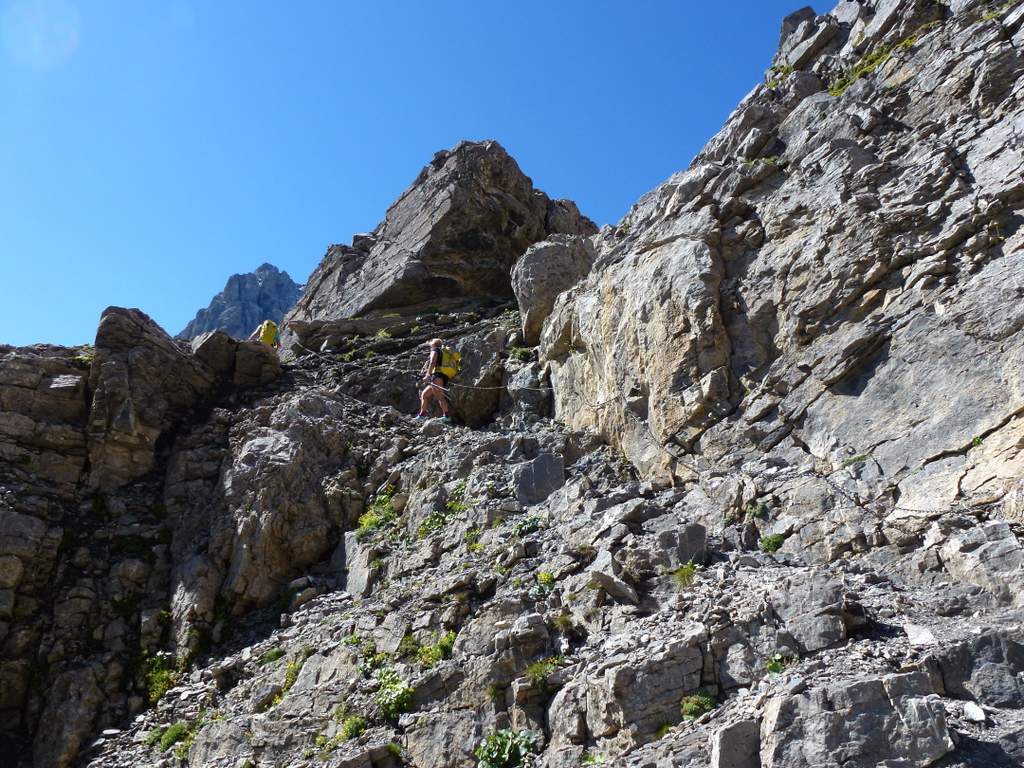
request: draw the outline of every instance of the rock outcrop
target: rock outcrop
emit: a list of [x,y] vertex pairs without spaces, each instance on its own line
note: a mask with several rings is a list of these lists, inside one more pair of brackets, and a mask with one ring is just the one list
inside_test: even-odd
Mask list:
[[589,272],[594,260],[594,255],[590,239],[577,236],[555,236],[550,240],[535,244],[516,261],[512,274],[512,285],[523,319],[523,334],[525,343],[531,346],[538,344],[543,323],[551,313],[557,296],[572,287]]
[[119,486],[154,469],[158,440],[212,392],[215,379],[199,360],[180,347],[161,329],[140,311],[111,308],[104,312],[96,336],[96,353],[91,365],[89,386],[92,396],[89,417],[90,449],[89,454],[92,483],[104,491]]
[[[933,513],[955,504],[1011,499],[1021,473],[1021,380],[1024,338],[1020,277],[1024,272],[1022,98],[1021,10],[1014,4],[952,3],[921,2],[841,3],[834,15],[816,16],[807,10],[788,20],[769,81],[754,89],[690,167],[644,197],[619,224],[596,237],[596,265],[582,285],[561,295],[543,333],[542,358],[551,364],[556,416],[575,428],[595,428],[622,447],[647,476],[666,482],[693,477],[694,462],[742,473],[766,455],[778,457],[778,466],[860,467],[857,491],[846,497],[823,484],[811,500],[805,478],[780,488],[777,479],[749,479],[758,494],[772,488],[782,507],[843,510],[847,525],[875,526],[881,510],[887,527],[920,536]],[[813,545],[811,530],[793,541]]]
[[287,273],[268,263],[264,263],[253,272],[232,275],[222,291],[213,298],[207,308],[198,311],[195,318],[178,334],[178,338],[191,340],[211,331],[221,331],[236,339],[245,339],[265,320],[272,320],[281,325],[284,316],[295,304],[302,293],[303,286],[294,282]]
[[[222,369],[176,342],[139,310],[108,308],[102,315],[94,346],[66,349],[44,346],[0,349],[0,676],[0,739],[15,741],[39,766],[68,765],[100,722],[115,722],[142,707],[144,699],[130,693],[132,675],[138,675],[141,656],[156,650],[167,627],[160,617],[168,606],[171,532],[159,489],[174,434],[219,398],[234,396],[239,384],[268,384],[281,373],[275,354],[260,345],[240,344],[220,334],[233,349],[230,369]],[[259,372],[240,381],[239,370]],[[33,748],[22,748],[28,736],[35,736]]]
[[442,308],[461,298],[506,300],[512,297],[510,274],[513,264],[530,245],[556,233],[590,235],[597,228],[568,200],[551,200],[537,189],[496,141],[463,142],[450,151],[439,151],[400,198],[390,207],[384,219],[372,233],[354,236],[351,246],[332,245],[286,320],[304,322],[357,317],[372,310],[419,306]]

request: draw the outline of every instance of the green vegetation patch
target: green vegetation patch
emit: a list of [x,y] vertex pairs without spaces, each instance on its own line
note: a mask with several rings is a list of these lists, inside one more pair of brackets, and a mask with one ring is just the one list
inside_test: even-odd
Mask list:
[[388,485],[374,500],[366,511],[359,517],[356,532],[357,538],[364,539],[377,530],[394,523],[399,518],[392,501],[395,491],[394,486]]
[[782,654],[776,653],[765,664],[767,672],[771,674],[780,674],[789,666],[799,661],[797,656],[787,657]]
[[987,22],[995,20],[1008,10],[1017,4],[1020,0],[1006,0],[1008,1],[985,13],[979,18],[979,22]]
[[91,364],[95,358],[96,352],[95,348],[92,345],[86,344],[77,348],[79,352],[70,359],[76,362],[87,366]]
[[565,664],[564,656],[557,655],[533,662],[526,668],[526,675],[533,685],[543,690],[547,690],[548,686],[548,681],[552,674]]
[[537,741],[536,737],[532,732],[524,730],[501,729],[487,734],[475,750],[474,755],[478,758],[478,768],[518,768],[529,764],[531,760],[530,756],[535,753]]
[[287,664],[285,679],[282,689],[282,695],[286,694],[294,685],[301,670],[304,665],[306,658],[305,654]]
[[785,81],[787,77],[795,71],[793,66],[786,64],[772,66],[771,71],[773,76],[767,81],[767,87],[774,89],[780,87]]
[[556,578],[552,572],[546,571],[540,571],[535,575],[536,583],[535,591],[541,595],[545,595],[553,591],[556,582]]
[[573,630],[574,626],[571,614],[566,611],[562,611],[551,618],[550,622],[552,627],[563,635],[569,633]]
[[745,517],[748,522],[758,519],[766,520],[769,516],[769,509],[766,503],[762,501],[750,501],[745,508]]
[[446,527],[451,517],[446,510],[432,510],[424,519],[417,528],[417,537],[422,539]]
[[889,61],[893,54],[911,49],[918,41],[921,36],[939,26],[942,22],[936,21],[921,26],[911,35],[893,44],[880,46],[867,53],[852,67],[830,84],[829,93],[835,97],[839,97],[854,83],[859,79],[872,74]]
[[187,722],[179,721],[164,729],[159,739],[159,746],[162,751],[166,751],[173,746],[187,735],[188,727]]
[[143,742],[149,747],[158,746],[160,750],[165,752],[174,747],[174,756],[180,760],[186,759],[197,734],[205,722],[205,713],[201,711],[193,721],[179,721],[165,728],[158,728],[148,734]]
[[340,727],[339,734],[343,740],[347,741],[360,737],[366,730],[368,725],[366,718],[360,715],[350,715],[341,722]]
[[510,357],[519,361],[519,362],[526,363],[530,362],[533,358],[534,351],[532,348],[524,347],[512,347],[510,350]]
[[759,541],[759,548],[762,552],[769,553],[773,553],[779,550],[786,538],[785,534],[772,534],[770,535],[762,536]]
[[378,689],[373,695],[374,702],[379,708],[384,718],[393,721],[410,708],[415,691],[415,689],[392,668],[384,667],[377,672]]
[[449,495],[448,499],[443,510],[432,510],[420,524],[417,530],[417,536],[421,539],[426,537],[433,533],[442,529],[455,517],[469,510],[470,506],[466,499],[466,485],[464,481],[456,485]]
[[396,654],[398,658],[409,658],[416,657],[421,647],[413,634],[407,632],[403,637],[398,647]]
[[695,719],[706,713],[711,711],[717,707],[717,702],[716,697],[709,692],[705,691],[700,691],[683,697],[680,703],[680,710],[683,721],[686,721]]
[[461,513],[468,510],[470,506],[466,502],[466,483],[463,481],[456,485],[454,489],[450,492],[449,498],[446,504],[446,508],[449,512],[456,513]]
[[693,582],[700,567],[700,566],[691,560],[672,571],[673,580],[677,589],[682,590],[690,586]]
[[144,666],[144,677],[148,700],[151,705],[155,705],[163,696],[166,692],[175,686],[180,678],[180,672],[176,667],[172,657],[168,654],[159,654],[151,656],[145,656],[143,660]]
[[539,517],[530,515],[516,522],[513,527],[513,532],[517,537],[522,537],[537,531],[541,528],[541,520]]
[[299,656],[288,663],[285,670],[285,676],[281,690],[273,699],[268,708],[272,708],[280,704],[283,699],[289,692],[297,680],[299,674],[304,665],[307,658],[311,653],[311,648],[306,648]]
[[278,648],[273,648],[264,653],[259,662],[262,665],[270,664],[284,657],[287,654],[283,648],[277,647]]
[[473,527],[465,532],[464,539],[467,549],[471,554],[477,554],[483,550],[483,544],[479,541],[482,531],[480,527]]
[[417,660],[426,668],[431,668],[443,660],[451,657],[454,644],[457,636],[454,631],[449,631],[442,635],[436,631],[433,636],[434,642],[431,644],[421,646],[416,653]]

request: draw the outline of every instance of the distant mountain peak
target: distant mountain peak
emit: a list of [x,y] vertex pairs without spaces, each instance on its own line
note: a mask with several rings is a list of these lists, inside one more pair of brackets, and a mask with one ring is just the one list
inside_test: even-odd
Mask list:
[[298,284],[284,271],[269,263],[263,263],[252,272],[232,275],[227,281],[224,289],[213,298],[207,307],[198,311],[195,318],[178,334],[179,338],[192,339],[208,331],[221,330],[236,338],[245,338],[264,320],[270,319],[280,323],[285,313],[295,304],[302,292],[302,285]]

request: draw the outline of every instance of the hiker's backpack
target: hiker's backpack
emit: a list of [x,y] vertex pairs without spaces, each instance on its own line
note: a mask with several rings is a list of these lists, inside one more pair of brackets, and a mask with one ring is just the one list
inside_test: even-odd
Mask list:
[[267,346],[274,347],[278,338],[278,326],[273,320],[266,320],[260,325],[259,340]]
[[451,379],[457,376],[461,368],[461,354],[458,352],[447,347],[441,349],[440,363],[436,370]]

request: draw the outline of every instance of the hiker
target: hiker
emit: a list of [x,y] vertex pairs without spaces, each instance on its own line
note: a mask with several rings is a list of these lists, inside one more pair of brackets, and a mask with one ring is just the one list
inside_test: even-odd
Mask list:
[[267,319],[253,332],[248,339],[250,341],[259,341],[273,349],[280,349],[281,345],[278,327],[274,321]]
[[420,420],[428,418],[431,401],[436,402],[441,409],[445,422],[450,421],[447,393],[450,379],[457,371],[453,366],[445,367],[445,353],[453,354],[442,348],[443,340],[436,338],[429,342],[429,357],[421,369],[422,379],[428,383],[421,393],[420,404],[420,410],[415,419]]

